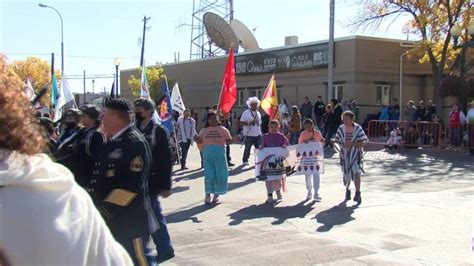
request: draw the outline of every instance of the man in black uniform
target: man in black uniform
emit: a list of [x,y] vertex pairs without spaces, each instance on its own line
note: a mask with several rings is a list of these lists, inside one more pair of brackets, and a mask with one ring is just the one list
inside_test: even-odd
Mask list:
[[166,198],[170,196],[172,184],[171,175],[172,169],[171,152],[167,133],[163,127],[153,122],[152,117],[156,106],[152,100],[143,98],[135,99],[135,125],[141,130],[151,147],[153,162],[151,169],[151,173],[148,184],[151,204],[154,214],[159,225],[159,228],[152,236],[158,252],[157,261],[160,263],[174,257],[174,251],[168,231],[165,219],[160,206],[159,196]]
[[90,180],[92,173],[92,166],[94,161],[98,160],[99,154],[104,147],[106,140],[104,135],[99,131],[100,121],[100,108],[94,105],[85,105],[80,108],[81,114],[81,121],[82,127],[62,143],[54,154],[57,162],[62,164],[65,166],[74,174],[76,182],[82,187],[88,190],[90,185]]
[[57,144],[58,146],[62,143],[67,140],[81,129],[79,126],[81,112],[77,109],[69,109],[69,110],[65,112],[64,116],[61,121],[61,123],[64,127],[62,132],[60,136],[59,136],[57,140]]
[[127,250],[135,265],[154,265],[156,253],[150,242],[150,233],[156,232],[157,226],[151,211],[148,190],[148,180],[152,160],[150,147],[143,135],[131,123],[132,106],[128,101],[122,98],[104,98],[104,110],[102,114],[103,129],[108,137],[108,141],[99,160],[93,164],[93,176],[90,181],[91,185],[90,192],[95,203],[108,225],[116,240]]

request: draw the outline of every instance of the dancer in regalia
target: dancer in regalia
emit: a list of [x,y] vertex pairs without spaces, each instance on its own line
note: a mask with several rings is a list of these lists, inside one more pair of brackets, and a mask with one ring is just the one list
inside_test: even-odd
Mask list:
[[345,200],[349,201],[351,198],[350,184],[352,179],[354,183],[356,191],[353,200],[360,204],[362,201],[360,187],[361,189],[361,175],[363,172],[363,145],[369,141],[361,126],[354,122],[354,114],[350,111],[346,111],[342,114],[343,124],[338,128],[334,142],[342,146],[339,153],[340,157],[340,162],[343,173],[343,182],[346,188],[346,195]]

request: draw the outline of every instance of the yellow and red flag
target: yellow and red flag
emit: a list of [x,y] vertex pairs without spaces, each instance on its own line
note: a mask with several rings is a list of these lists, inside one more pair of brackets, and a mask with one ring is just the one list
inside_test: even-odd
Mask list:
[[277,89],[275,77],[275,74],[273,74],[264,93],[263,98],[260,105],[261,105],[262,110],[269,115],[270,119],[274,119],[277,118],[278,114],[278,106]]

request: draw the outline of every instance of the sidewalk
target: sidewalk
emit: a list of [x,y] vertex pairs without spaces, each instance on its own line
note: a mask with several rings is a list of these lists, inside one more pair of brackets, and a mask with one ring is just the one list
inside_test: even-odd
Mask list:
[[[229,193],[221,198],[222,204],[211,207],[203,205],[204,192],[203,172],[200,168],[200,158],[196,148],[192,148],[189,157],[189,170],[175,173],[174,194],[168,199],[162,200],[177,255],[165,265],[214,265],[237,264],[243,265],[298,264],[468,264],[474,263],[471,248],[472,243],[474,188],[474,159],[461,153],[446,151],[405,150],[400,152],[367,151],[365,168],[367,175],[363,177],[362,189],[363,205],[354,206],[352,200],[345,205],[342,201],[345,193],[336,154],[326,154],[325,167],[326,173],[321,176],[321,190],[322,202],[314,203],[304,201],[306,194],[303,175],[287,177],[289,193],[284,193],[283,201],[273,205],[264,203],[266,194],[264,182],[254,182],[254,171],[252,166],[245,167],[237,166],[230,171]],[[232,145],[233,163],[239,163],[243,149],[238,145]]]

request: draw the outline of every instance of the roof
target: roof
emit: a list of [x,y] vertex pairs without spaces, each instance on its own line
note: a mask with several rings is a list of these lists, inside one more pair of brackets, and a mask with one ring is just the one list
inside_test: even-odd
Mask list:
[[[398,39],[383,38],[377,37],[357,35],[342,37],[333,39],[336,42],[341,42],[355,40],[363,40],[383,42],[398,43],[404,43],[413,44],[417,41],[410,41]],[[262,49],[255,51],[247,52],[243,52],[235,54],[236,57],[243,55],[257,54],[262,52],[275,51],[293,48],[309,46],[313,45],[320,44],[328,43],[328,40],[321,40],[319,41],[301,43],[294,45],[281,46],[277,47]],[[182,61],[162,64],[163,67],[184,64],[195,63],[200,61],[204,61],[219,60],[223,58],[227,57],[227,55],[220,55],[222,56],[209,57],[205,58]],[[135,68],[131,69],[125,69],[121,71],[135,71],[138,69]]]

